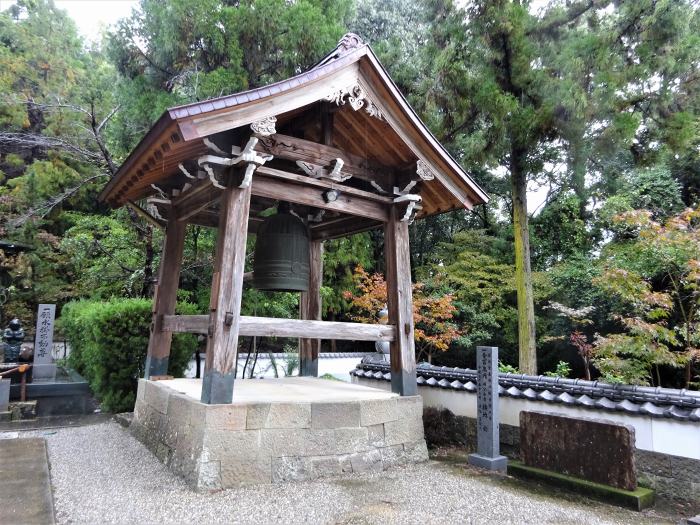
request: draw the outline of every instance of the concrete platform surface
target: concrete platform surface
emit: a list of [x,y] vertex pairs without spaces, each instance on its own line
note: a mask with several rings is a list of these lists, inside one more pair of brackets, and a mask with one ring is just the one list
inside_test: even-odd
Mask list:
[[54,523],[54,513],[49,472],[48,459],[45,440],[41,438],[29,438],[25,439],[0,439],[0,524],[22,524],[26,525]]
[[[256,379],[239,379],[235,381],[232,404],[283,402],[332,402],[383,399],[391,399],[399,395],[378,389],[350,383],[309,377],[286,377],[284,378]],[[199,401],[201,397],[202,379],[184,378],[158,381],[159,383]]]

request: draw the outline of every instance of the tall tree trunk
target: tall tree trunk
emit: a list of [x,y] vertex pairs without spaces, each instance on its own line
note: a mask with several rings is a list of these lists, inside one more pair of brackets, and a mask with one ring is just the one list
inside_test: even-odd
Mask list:
[[584,129],[574,131],[575,136],[569,141],[568,156],[567,161],[571,187],[579,201],[579,218],[583,221],[587,221],[587,215],[586,206],[588,198],[588,193],[585,180],[586,171],[586,167],[588,156],[587,147],[583,138]]
[[512,190],[515,257],[515,276],[517,296],[518,316],[519,364],[520,372],[536,376],[537,370],[537,363],[535,337],[535,318],[530,256],[529,236],[526,192],[527,188],[526,174],[524,165],[526,150],[515,146],[511,148],[510,163]]

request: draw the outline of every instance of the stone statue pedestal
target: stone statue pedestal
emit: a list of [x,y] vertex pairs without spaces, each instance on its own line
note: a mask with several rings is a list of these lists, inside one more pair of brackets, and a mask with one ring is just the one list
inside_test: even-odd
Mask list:
[[57,365],[54,363],[50,364],[34,364],[32,368],[32,377],[34,382],[39,381],[55,381],[57,369]]

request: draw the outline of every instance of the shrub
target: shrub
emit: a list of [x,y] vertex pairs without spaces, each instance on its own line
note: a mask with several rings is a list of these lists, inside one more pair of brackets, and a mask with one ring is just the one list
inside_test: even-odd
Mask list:
[[[61,311],[60,325],[72,348],[68,363],[87,379],[93,391],[105,410],[115,412],[132,410],[134,405],[138,378],[143,377],[149,334],[152,301],[147,299],[114,299],[107,301],[77,301],[66,304]],[[174,376],[182,376],[197,344],[195,336],[188,334],[174,334],[168,373]],[[178,314],[196,314],[196,306],[185,303],[177,305]]]

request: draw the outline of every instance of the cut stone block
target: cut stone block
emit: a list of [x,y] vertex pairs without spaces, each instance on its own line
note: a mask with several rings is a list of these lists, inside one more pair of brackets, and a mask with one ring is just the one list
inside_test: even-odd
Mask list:
[[278,429],[293,429],[298,428],[303,429],[311,427],[311,403],[271,403],[267,418],[263,428]]
[[204,434],[203,445],[204,452],[211,457],[224,458],[237,458],[242,459],[256,457],[261,449],[261,430],[246,430],[236,431],[207,429]]
[[139,401],[145,401],[145,390],[147,382],[148,381],[142,378],[138,380],[136,400]]
[[384,424],[377,424],[375,425],[367,426],[368,433],[368,437],[370,446],[380,448],[385,447],[385,443]]
[[422,418],[418,419],[414,417],[395,420],[384,423],[385,442],[387,446],[413,442],[424,439],[424,431],[422,422]]
[[215,430],[232,430],[230,431],[246,430],[246,425],[247,407],[240,405],[211,405],[206,407],[205,414],[206,412],[205,421],[206,427]]
[[244,485],[267,483],[271,483],[272,479],[271,470],[271,457],[265,458],[256,458],[251,460],[233,461],[222,461],[220,474],[222,487],[232,487]]
[[360,408],[361,404],[358,402],[336,403],[328,402],[330,403],[314,403],[311,405],[312,423],[312,428],[317,429],[332,429],[346,427],[360,427]]
[[170,394],[170,389],[166,388],[160,388],[157,382],[147,381],[145,388],[145,401],[155,410],[163,414],[167,414],[168,398]]
[[[178,389],[178,380],[140,381],[130,432],[160,460],[192,487],[201,491],[216,490],[249,484],[309,480],[340,475],[347,472],[376,471],[410,461],[424,461],[427,457],[421,417],[417,417],[420,398],[412,398],[400,403],[395,395],[361,386],[356,399],[351,398],[355,385],[335,385],[331,382],[310,378],[296,379],[288,397],[294,401],[283,402],[287,380],[279,380],[279,394],[272,389],[275,383],[258,380],[238,380],[236,394],[259,385],[265,386],[261,401],[238,400],[226,405],[209,405],[201,403],[194,389]],[[320,382],[324,395],[305,394],[305,387]],[[363,417],[365,422],[388,420],[383,423],[362,426]],[[386,434],[391,434],[392,446],[387,447]]]
[[351,462],[353,472],[358,473],[358,472],[379,471],[383,470],[382,458],[381,451],[374,449],[364,453],[357,453],[350,456],[350,464]]
[[399,411],[397,398],[387,400],[363,400],[360,404],[360,425],[365,426],[369,426],[397,420],[399,417]]
[[429,456],[427,446],[424,438],[412,443],[404,443],[404,456],[407,462],[418,462],[427,461]]
[[221,466],[220,461],[204,461],[199,464],[198,478],[196,488],[200,490],[218,490],[223,488],[221,476]]
[[404,452],[404,445],[393,445],[395,446],[386,447],[379,449],[380,451],[383,465],[385,468],[393,466],[398,465],[404,464],[406,460]]
[[261,429],[265,427],[269,414],[271,405],[268,403],[257,403],[255,404],[247,405],[247,410],[246,429]]
[[413,417],[422,419],[423,415],[423,407],[422,398],[416,394],[415,396],[406,396],[397,398],[397,407],[402,418],[406,418]]

